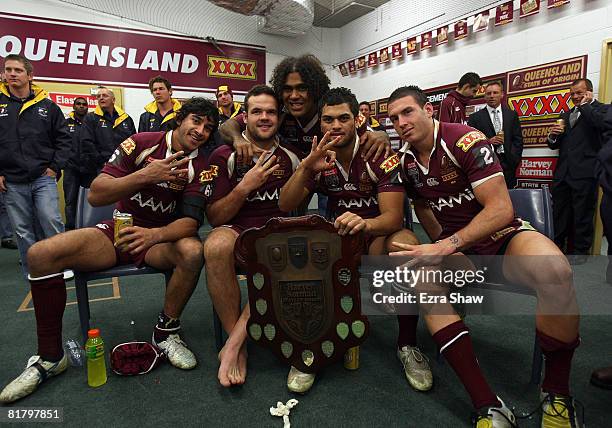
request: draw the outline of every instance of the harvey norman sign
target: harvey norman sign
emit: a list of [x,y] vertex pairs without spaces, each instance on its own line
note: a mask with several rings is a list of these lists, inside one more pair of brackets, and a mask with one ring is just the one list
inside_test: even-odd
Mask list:
[[0,58],[10,54],[22,54],[33,62],[35,79],[72,82],[101,83],[130,86],[146,86],[152,76],[160,74],[172,82],[174,88],[181,89],[209,90],[214,91],[220,84],[229,84],[233,91],[246,92],[255,84],[265,83],[265,47],[219,42],[219,49],[211,43],[194,38],[122,28],[10,14],[0,12]]

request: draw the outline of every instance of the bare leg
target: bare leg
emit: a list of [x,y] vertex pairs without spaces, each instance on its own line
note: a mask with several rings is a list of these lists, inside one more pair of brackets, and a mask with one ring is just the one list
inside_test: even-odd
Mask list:
[[196,287],[197,283],[203,264],[202,244],[196,238],[184,238],[175,242],[167,243],[157,244],[150,248],[145,257],[145,262],[151,266],[158,269],[174,269],[172,276],[167,285],[164,304],[164,313],[168,316],[174,318],[179,318],[186,304]]
[[[246,376],[246,348],[242,349],[246,339],[246,323],[250,313],[247,305],[241,316],[240,305],[240,290],[236,276],[234,256],[234,245],[239,233],[226,227],[218,227],[211,232],[204,243],[204,256],[207,261],[206,268],[207,287],[212,300],[223,327],[229,338],[224,347],[219,354],[220,364],[218,375],[220,383],[226,387],[244,383]],[[239,322],[242,317],[243,321]]]
[[39,277],[60,272],[67,268],[83,271],[93,271],[105,269],[113,266],[116,262],[115,249],[112,242],[98,228],[85,228],[59,234],[34,244],[28,252],[28,263],[31,277]]

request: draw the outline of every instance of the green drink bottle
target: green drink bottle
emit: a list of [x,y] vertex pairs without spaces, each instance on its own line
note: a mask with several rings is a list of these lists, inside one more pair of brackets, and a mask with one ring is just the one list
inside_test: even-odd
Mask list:
[[104,351],[104,343],[100,335],[99,329],[92,329],[88,331],[88,339],[85,345],[85,347],[87,358],[87,364],[88,384],[92,387],[97,387],[106,383],[107,379]]

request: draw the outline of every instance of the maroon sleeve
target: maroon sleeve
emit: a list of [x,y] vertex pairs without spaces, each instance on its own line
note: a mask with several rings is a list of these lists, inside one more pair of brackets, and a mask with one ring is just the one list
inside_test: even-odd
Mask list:
[[442,122],[451,123],[453,122],[452,117],[452,105],[451,98],[446,97],[441,103],[440,105],[439,114],[439,121]]
[[369,163],[378,180],[376,185],[378,193],[389,192],[404,192],[400,176],[401,171],[400,158],[395,152],[387,158],[380,162]]
[[221,199],[230,193],[233,187],[230,180],[228,169],[228,159],[232,152],[230,148],[226,146],[219,146],[211,155],[209,160],[210,170],[215,172],[214,183],[212,193],[208,202],[211,204]]
[[449,149],[457,161],[461,170],[467,174],[470,183],[474,187],[486,179],[497,174],[503,174],[503,170],[498,159],[493,146],[482,132],[465,127],[468,132],[456,139],[452,139],[449,141],[457,141]]
[[101,172],[112,176],[118,178],[126,176],[136,171],[135,160],[142,149],[132,137],[129,137],[119,145],[103,168]]
[[236,120],[240,127],[241,131],[244,131],[246,128],[245,113],[243,112],[233,117]]

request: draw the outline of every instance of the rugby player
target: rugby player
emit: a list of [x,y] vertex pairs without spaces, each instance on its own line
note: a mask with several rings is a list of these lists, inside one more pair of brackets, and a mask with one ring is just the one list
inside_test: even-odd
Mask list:
[[[433,109],[422,90],[415,86],[397,88],[388,99],[389,117],[403,142],[401,163],[409,196],[413,197],[418,217],[434,243],[418,245],[394,243],[404,250],[395,254],[427,259],[430,264],[450,254],[517,256],[523,257],[504,257],[501,268],[506,281],[532,288],[537,293],[536,322],[536,337],[545,357],[545,375],[541,392],[542,427],[582,427],[576,415],[574,399],[570,396],[569,379],[572,356],[580,341],[578,332],[579,316],[572,280],[572,272],[567,260],[552,241],[515,216],[500,164],[492,145],[481,132],[461,124],[441,123],[432,119]],[[468,328],[449,306],[447,315],[425,315],[425,321],[437,345],[464,385],[476,410],[473,420],[475,427],[508,427],[514,424],[513,414],[493,392],[482,374],[473,349]],[[545,255],[546,268],[542,267],[543,259]]]
[[[368,255],[381,255],[400,248],[390,245],[394,241],[418,245],[417,237],[410,231],[402,228],[404,201],[405,196],[399,176],[399,159],[396,153],[381,161],[366,160],[361,156],[365,148],[359,144],[357,133],[359,114],[359,108],[356,97],[346,88],[334,88],[325,94],[320,102],[321,129],[325,134],[321,141],[314,140],[310,154],[306,157],[281,191],[279,206],[284,211],[290,211],[298,207],[314,191],[326,195],[328,199],[328,211],[334,216],[334,224],[340,235],[353,234],[363,231],[366,235]],[[398,316],[399,332],[397,343],[397,354],[404,367],[405,376],[414,389],[422,391],[430,390],[432,383],[432,374],[426,358],[416,345],[416,329],[419,315]],[[311,387],[315,378],[315,374],[303,373],[292,366],[286,383],[291,391],[303,393]]]
[[[278,133],[283,139],[286,145],[302,156],[308,155],[314,136],[321,140],[322,136],[319,124],[318,107],[318,102],[329,89],[330,82],[320,61],[313,55],[305,55],[300,57],[292,57],[286,58],[277,65],[273,71],[270,82],[283,108],[279,118],[279,126]],[[226,141],[235,147],[239,161],[251,159],[257,148],[242,138],[242,131],[245,127],[244,116],[240,115],[227,120],[218,130]],[[363,157],[376,159],[385,152],[387,158],[391,151],[389,136],[383,131],[369,131],[363,133],[360,138],[360,143],[367,149],[363,151]]]
[[299,163],[299,158],[295,153],[279,144],[278,131],[278,103],[272,88],[264,85],[256,85],[248,92],[244,101],[246,129],[242,135],[262,153],[259,157],[252,157],[252,164],[237,163],[237,153],[230,145],[219,146],[211,155],[210,166],[214,174],[214,190],[207,208],[208,221],[216,228],[212,230],[203,244],[205,260],[215,260],[206,265],[207,286],[215,309],[228,338],[219,355],[220,366],[218,372],[218,380],[224,387],[245,383],[247,373],[246,326],[250,313],[248,303],[241,311],[239,286],[236,276],[234,249],[235,242],[241,232],[248,228],[263,226],[270,217],[285,217],[287,213],[278,208],[279,192]]
[[69,231],[39,242],[32,246],[28,253],[31,290],[37,326],[38,354],[30,358],[24,371],[0,393],[0,402],[13,402],[33,392],[42,381],[66,371],[68,360],[62,348],[62,318],[66,303],[66,288],[62,270],[98,271],[122,264],[134,263],[139,266],[146,264],[161,270],[173,270],[172,277],[167,285],[163,309],[154,328],[153,341],[167,356],[171,364],[184,370],[196,367],[196,359],[180,336],[180,315],[196,286],[203,263],[201,242],[197,239],[197,231],[204,218],[205,194],[210,193],[210,184],[203,179],[210,175],[205,169],[206,160],[199,150],[215,130],[218,120],[218,111],[212,102],[201,98],[192,98],[177,112],[176,121],[178,126],[174,131],[136,134],[121,143],[92,184],[88,201],[95,206],[102,206],[117,202],[117,210],[133,215],[134,226],[121,229],[120,239],[114,242],[113,219],[108,219],[92,227]]
[[144,107],[145,111],[140,115],[138,132],[150,132],[167,131],[171,129],[173,125],[173,120],[176,116],[176,112],[181,106],[180,102],[172,97],[172,87],[170,82],[161,76],[155,76],[148,81],[150,91],[155,99]]

